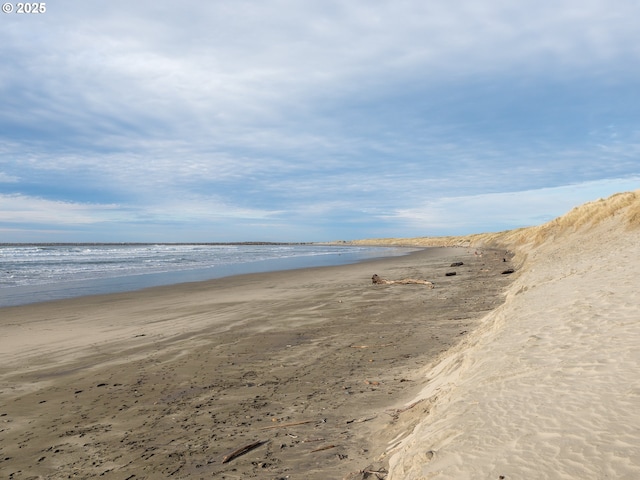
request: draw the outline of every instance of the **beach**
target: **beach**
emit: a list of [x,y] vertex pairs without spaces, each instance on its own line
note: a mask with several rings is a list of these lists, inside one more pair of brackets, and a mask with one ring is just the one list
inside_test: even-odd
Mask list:
[[[0,478],[107,478],[120,479],[184,478],[267,479],[385,478],[390,455],[429,412],[433,400],[415,399],[429,383],[428,371],[482,325],[480,321],[504,302],[504,292],[514,276],[501,273],[507,268],[517,268],[508,251],[457,247],[424,249],[406,256],[368,261],[352,265],[242,275],[215,280],[152,288],[134,292],[93,296],[0,309]],[[372,285],[373,273],[394,281],[408,278],[432,281],[435,288],[417,284]]]
[[482,324],[429,371],[429,384],[413,399],[432,402],[432,409],[406,438],[392,447],[389,478],[408,480],[441,479],[640,479],[640,303],[637,274],[640,255],[640,190],[617,195],[579,206],[564,216],[541,226],[483,238],[514,247],[522,264],[518,276],[507,290],[505,302],[484,318]]
[[[458,479],[640,479],[640,309],[637,275],[640,252],[640,190],[585,204],[546,224],[504,232],[447,238],[377,239],[353,243],[369,245],[443,245],[407,255],[347,265],[235,276],[223,279],[0,309],[0,477],[13,479],[62,478],[380,479],[395,480]],[[373,274],[408,284],[372,284]]]

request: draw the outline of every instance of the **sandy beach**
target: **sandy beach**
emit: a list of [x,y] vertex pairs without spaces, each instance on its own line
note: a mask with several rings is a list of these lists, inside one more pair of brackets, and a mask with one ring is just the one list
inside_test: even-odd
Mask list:
[[509,287],[505,303],[483,319],[482,325],[428,371],[429,383],[412,401],[421,399],[432,402],[432,409],[407,438],[393,448],[389,478],[410,480],[435,479],[640,479],[640,300],[637,275],[640,256],[640,190],[588,203],[545,225],[490,237],[515,248],[524,263],[514,283]]
[[[514,276],[500,273],[513,265],[506,250],[485,250],[478,256],[473,248],[429,248],[409,255],[344,266],[247,275],[120,294],[96,296],[0,309],[0,477],[14,479],[110,478],[119,479],[194,478],[267,479],[385,478],[389,449],[414,428],[430,409],[432,401],[411,402],[429,383],[425,370],[479,327],[480,320],[504,301],[504,292]],[[372,285],[373,273],[388,279],[415,278],[434,282],[433,290],[424,285]],[[230,454],[245,446],[248,452],[236,457]]]
[[[467,246],[432,248],[408,255],[351,265],[232,277],[215,281],[162,287],[132,293],[91,297],[0,309],[0,477],[13,479],[62,478],[380,479],[407,480],[444,479],[640,479],[640,305],[637,275],[640,252],[640,190],[588,203],[545,225],[499,233],[435,239],[384,239],[358,243]],[[424,285],[372,285],[373,273],[392,280],[409,278],[432,281],[435,289]]]

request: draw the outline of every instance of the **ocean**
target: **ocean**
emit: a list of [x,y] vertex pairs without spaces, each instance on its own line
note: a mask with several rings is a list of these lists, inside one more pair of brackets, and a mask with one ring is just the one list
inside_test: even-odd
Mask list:
[[149,287],[205,280],[240,274],[354,263],[368,259],[406,254],[410,250],[403,248],[375,247],[357,247],[334,245],[290,244],[53,244],[49,245],[0,245],[0,306],[14,306],[50,300],[97,294],[131,291]]

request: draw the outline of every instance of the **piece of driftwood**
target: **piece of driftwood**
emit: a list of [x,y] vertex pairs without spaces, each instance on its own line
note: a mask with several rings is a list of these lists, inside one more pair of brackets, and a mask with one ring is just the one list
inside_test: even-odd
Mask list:
[[244,445],[230,452],[223,457],[222,463],[227,463],[240,456],[245,454],[268,442],[266,441],[258,441],[245,445]]
[[336,448],[338,446],[336,445],[331,444],[331,445],[324,446],[317,449],[311,451],[310,453],[312,453],[327,450],[332,448]]
[[374,419],[377,418],[377,415],[373,415],[375,416],[367,417],[363,417],[358,419],[354,419],[346,421],[346,424],[357,423],[363,423]]
[[341,480],[362,480],[370,478],[374,478],[380,480],[384,480],[388,473],[386,469],[382,467],[375,469],[371,466],[356,472],[351,472]]
[[363,470],[359,473],[361,473],[365,475],[364,479],[365,477],[370,475],[374,475],[378,480],[384,480],[386,477],[388,472],[383,469],[378,471],[370,470]]
[[384,279],[376,274],[372,275],[372,283],[375,284],[391,285],[392,284],[404,284],[402,285],[411,284],[419,284],[428,286],[430,288],[434,288],[433,283],[425,280],[413,279],[410,278],[398,280],[388,280]]
[[265,430],[272,429],[283,428],[300,425],[312,423],[317,422],[314,420],[309,420],[307,421],[303,421],[291,423],[274,425],[261,428],[260,430]]
[[314,439],[308,439],[302,440],[301,444],[302,443],[307,443],[316,442],[325,441],[325,438],[316,438]]

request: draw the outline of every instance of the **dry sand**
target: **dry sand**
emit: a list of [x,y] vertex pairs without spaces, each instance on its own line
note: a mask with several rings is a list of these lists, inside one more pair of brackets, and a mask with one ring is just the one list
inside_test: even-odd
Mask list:
[[526,260],[514,283],[510,286],[505,303],[483,319],[481,326],[424,373],[430,382],[415,399],[426,399],[433,407],[409,436],[390,446],[390,479],[640,479],[640,302],[638,273],[640,269],[640,190],[587,204],[544,226],[503,234],[502,241],[515,247]]
[[[0,479],[70,478],[143,479],[171,478],[270,479],[384,478],[387,467],[386,449],[392,439],[404,436],[428,413],[431,401],[409,402],[428,384],[423,370],[476,329],[480,318],[500,305],[512,276],[500,274],[511,263],[502,261],[505,251],[486,251],[482,257],[465,248],[437,248],[397,257],[354,265],[240,276],[206,282],[155,288],[138,292],[99,296],[0,309]],[[435,282],[434,290],[421,285],[371,285],[374,272],[389,279],[416,278]],[[256,449],[223,464],[229,451],[258,442]],[[465,265],[451,269],[450,263],[463,261]],[[457,276],[444,276],[455,269]]]

